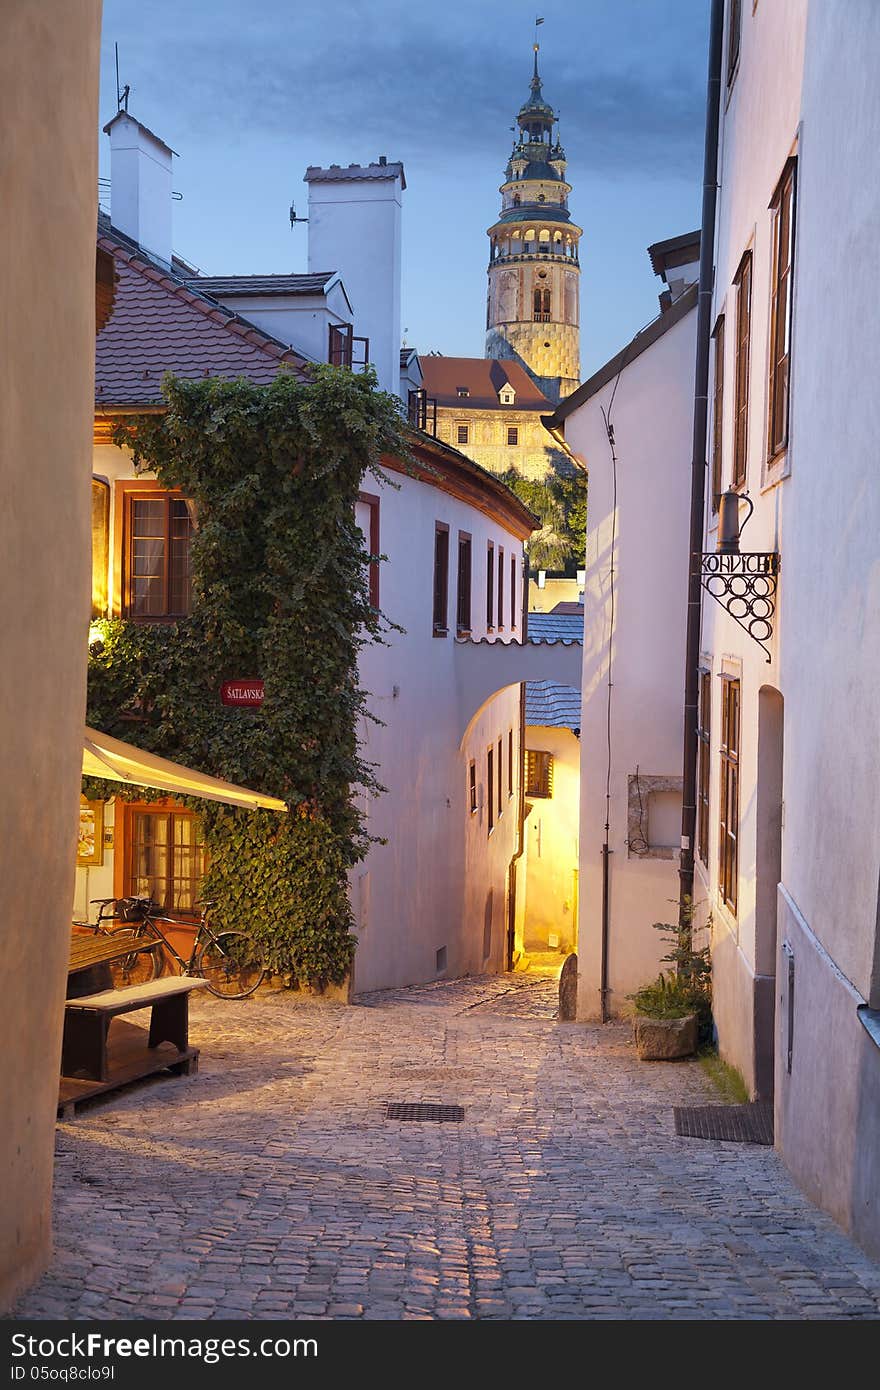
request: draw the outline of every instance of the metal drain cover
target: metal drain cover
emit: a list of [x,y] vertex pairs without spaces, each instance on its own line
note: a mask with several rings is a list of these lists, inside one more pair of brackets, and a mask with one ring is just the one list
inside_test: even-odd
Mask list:
[[394,1119],[404,1121],[462,1122],[464,1118],[464,1107],[457,1105],[448,1105],[425,1103],[386,1103],[386,1119],[390,1120]]
[[680,1136],[711,1140],[774,1145],[773,1105],[768,1102],[755,1102],[747,1104],[688,1107],[674,1107],[675,1133]]

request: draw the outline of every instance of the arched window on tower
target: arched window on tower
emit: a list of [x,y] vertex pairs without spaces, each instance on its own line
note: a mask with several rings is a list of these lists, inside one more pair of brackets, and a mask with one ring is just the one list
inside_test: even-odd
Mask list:
[[549,288],[541,287],[535,287],[533,294],[533,318],[535,322],[550,322],[551,292]]
[[521,200],[520,194],[516,193],[513,196],[513,206],[520,206]]

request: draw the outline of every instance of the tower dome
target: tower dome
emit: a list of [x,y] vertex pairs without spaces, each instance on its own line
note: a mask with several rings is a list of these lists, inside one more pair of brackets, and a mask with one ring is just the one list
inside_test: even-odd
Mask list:
[[548,398],[557,402],[578,387],[580,370],[579,331],[579,241],[582,230],[572,222],[567,203],[572,186],[565,181],[566,159],[559,137],[557,114],[544,98],[538,66],[539,45],[535,44],[530,95],[517,114],[517,133],[501,186],[502,204],[499,218],[488,230],[490,249],[488,280],[486,358],[519,361]]

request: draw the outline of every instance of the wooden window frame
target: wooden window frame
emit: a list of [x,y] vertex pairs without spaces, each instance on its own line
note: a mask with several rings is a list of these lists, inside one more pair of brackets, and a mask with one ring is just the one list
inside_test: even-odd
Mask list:
[[478,808],[476,769],[476,760],[470,759],[468,769],[468,793],[469,815],[476,815]]
[[516,554],[511,551],[510,558],[510,623],[511,631],[515,631],[517,627],[517,563]]
[[714,351],[713,399],[712,457],[711,476],[711,509],[713,514],[717,514],[723,485],[723,410],[724,388],[724,333],[725,317],[722,313],[718,318],[713,333]]
[[697,818],[697,858],[707,869],[709,862],[710,790],[711,752],[711,672],[705,668],[700,668],[699,674],[698,737]]
[[432,631],[434,637],[445,638],[448,634],[449,572],[449,524],[435,520],[434,543]]
[[500,821],[504,811],[503,788],[503,739],[500,735],[497,741],[497,768],[496,772],[497,782],[497,797],[498,819]]
[[532,798],[551,799],[553,795],[553,754],[545,750],[526,749],[524,759],[525,795]]
[[512,727],[508,730],[507,743],[507,766],[508,788],[508,801],[514,796],[514,744],[513,731]]
[[[198,815],[172,798],[163,798],[154,802],[125,802],[117,797],[116,802],[114,831],[116,847],[114,862],[114,895],[119,898],[130,896],[134,887],[133,859],[135,846],[134,835],[136,816],[145,814],[198,820]],[[196,924],[199,918],[199,911],[195,907],[192,912],[174,908],[174,915],[185,925]],[[173,874],[173,834],[170,840],[169,873]]]
[[495,570],[494,541],[487,541],[487,566],[486,573],[487,577],[486,592],[486,623],[487,631],[494,631],[494,576]]
[[470,426],[467,424],[456,423],[456,442],[457,446],[469,444],[470,440],[469,435]]
[[487,793],[486,798],[488,827],[486,835],[491,835],[495,826],[494,801],[494,745],[489,745],[487,752]]
[[[458,535],[457,569],[456,622],[456,631],[459,636],[469,635],[471,631],[472,615],[472,581],[473,557],[472,536],[470,532],[459,530]],[[466,563],[462,560],[466,555]]]
[[499,544],[497,558],[497,631],[504,631],[504,588],[505,580],[504,557],[504,548]]
[[[164,487],[155,479],[125,479],[116,481],[114,499],[113,576],[112,615],[135,623],[160,625],[178,622],[190,614],[134,615],[130,612],[131,558],[131,503],[142,498],[146,500],[183,500],[191,505],[192,501],[181,489]],[[165,586],[167,603],[168,579],[170,561],[169,548],[166,539],[166,571]]]
[[518,426],[507,426],[507,446],[519,446],[519,437],[518,439],[519,430]]
[[[328,332],[328,364],[351,369],[355,367],[366,367],[369,362],[369,337],[354,335],[352,323],[330,324]],[[355,358],[353,346],[358,343],[363,345],[363,358]]]
[[720,729],[719,848],[719,893],[721,900],[735,918],[737,913],[738,885],[739,783],[741,719],[741,683],[740,678],[724,674],[722,678],[722,701]]
[[360,492],[357,500],[369,508],[369,533],[367,539],[370,555],[374,557],[369,564],[369,600],[372,607],[378,609],[380,605],[380,573],[379,569],[380,539],[380,497],[376,494]]
[[746,485],[748,470],[748,446],[750,393],[752,276],[753,269],[752,252],[750,248],[742,258],[734,280],[737,292],[736,307],[735,374],[734,397],[734,440],[731,483],[736,490]]
[[[797,192],[797,157],[792,155],[786,163],[770,204],[772,245],[768,394],[767,467],[788,449],[789,436],[794,272]],[[788,207],[787,263],[780,274],[784,221],[783,209]],[[784,416],[777,430],[779,393],[785,386]],[[781,321],[785,348],[781,353],[779,341]],[[785,316],[780,318],[780,303],[784,291]]]

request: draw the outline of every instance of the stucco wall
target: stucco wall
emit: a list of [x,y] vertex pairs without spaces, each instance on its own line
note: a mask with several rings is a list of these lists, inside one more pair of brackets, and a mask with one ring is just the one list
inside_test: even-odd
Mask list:
[[[703,648],[714,677],[709,883],[716,925],[713,942],[715,1012],[722,1054],[741,1068],[753,1092],[760,1088],[760,1037],[775,1045],[777,1145],[803,1188],[876,1253],[880,1243],[876,1212],[868,1199],[880,1180],[876,1161],[880,1051],[858,1022],[859,1003],[879,1003],[877,917],[880,828],[880,735],[874,711],[880,678],[880,497],[874,482],[880,411],[875,385],[880,364],[880,327],[865,307],[880,296],[875,241],[879,207],[876,183],[863,173],[873,165],[880,127],[875,55],[880,51],[880,10],[869,0],[838,6],[804,0],[783,0],[743,11],[742,51],[723,119],[714,309],[731,323],[737,300],[731,285],[744,250],[753,251],[753,281],[747,481],[756,510],[743,535],[743,550],[778,550],[781,567],[771,660],[711,601],[704,604]],[[766,458],[772,247],[771,198],[790,154],[798,156],[789,437],[787,449],[771,463]],[[718,900],[718,678],[725,670],[741,679],[739,899],[735,916]],[[779,906],[776,919],[761,906],[770,885],[762,791],[768,784],[761,751],[761,714],[769,686],[784,715]],[[725,359],[724,488],[729,484],[733,444],[733,346],[729,333]],[[793,1026],[793,1060],[788,1069],[788,1018]],[[788,971],[792,954],[796,984],[791,1000]]]
[[584,603],[583,713],[581,727],[581,817],[580,838],[579,1017],[593,1018],[599,1015],[602,912],[602,846],[604,837],[609,642],[613,653],[610,869],[609,1009],[613,1014],[626,1007],[626,996],[655,975],[666,947],[651,925],[675,920],[678,888],[677,859],[657,859],[629,852],[629,778],[639,770],[640,776],[681,777],[683,731],[682,712],[688,538],[687,533],[696,314],[693,310],[622,370],[612,411],[618,457],[614,619],[611,623],[612,464],[600,408],[608,409],[615,382],[610,382],[566,419],[566,442],[588,464],[590,489]]
[[[485,636],[485,560],[488,540],[521,557],[522,544],[484,514],[435,487],[398,474],[399,487],[380,490],[380,550],[389,557],[380,567],[380,607],[405,632],[388,634],[389,645],[368,647],[361,655],[361,683],[371,694],[370,706],[385,727],[365,722],[362,733],[366,757],[377,762],[377,776],[389,791],[368,801],[369,832],[388,840],[374,847],[352,876],[352,897],[358,921],[359,943],[355,966],[355,988],[360,991],[504,968],[507,870],[518,844],[517,816],[521,762],[518,685],[507,685],[469,725],[460,708],[454,631],[458,529],[472,534],[472,636]],[[435,521],[450,525],[449,632],[445,638],[432,636],[433,550]],[[487,820],[487,749],[503,743],[503,814],[490,835]],[[477,771],[478,812],[471,816],[468,805],[468,763],[473,757]],[[507,795],[507,735],[514,734],[514,796]],[[446,946],[446,966],[438,969],[437,951]],[[517,608],[521,607],[521,581],[518,577]]]
[[548,950],[548,934],[558,934],[560,950],[571,951],[577,949],[578,838],[580,807],[580,752],[578,740],[570,729],[527,725],[525,748],[547,751],[554,757],[552,796],[548,798],[530,797],[532,808],[526,820],[526,905],[524,923],[525,950]]
[[[880,1097],[880,1049],[861,1024],[857,1011],[861,998],[831,960],[784,888],[779,889],[779,951],[777,967],[777,1085],[775,1115],[776,1144],[796,1179],[811,1199],[827,1210],[876,1257],[880,1258]],[[788,1070],[789,1017],[791,1010],[789,960],[793,964],[794,992],[791,1066]]]
[[0,693],[0,729],[3,795],[0,805],[0,861],[5,927],[0,944],[0,972],[6,986],[0,1031],[3,1201],[0,1207],[0,1307],[36,1276],[49,1259],[52,1162],[77,828],[85,691],[86,633],[90,607],[90,442],[94,363],[99,0],[6,0],[0,68],[0,125],[4,133],[0,164],[0,243],[0,301],[3,307],[0,347],[0,412],[5,506],[0,513],[0,572],[4,597],[0,633],[4,679]]

